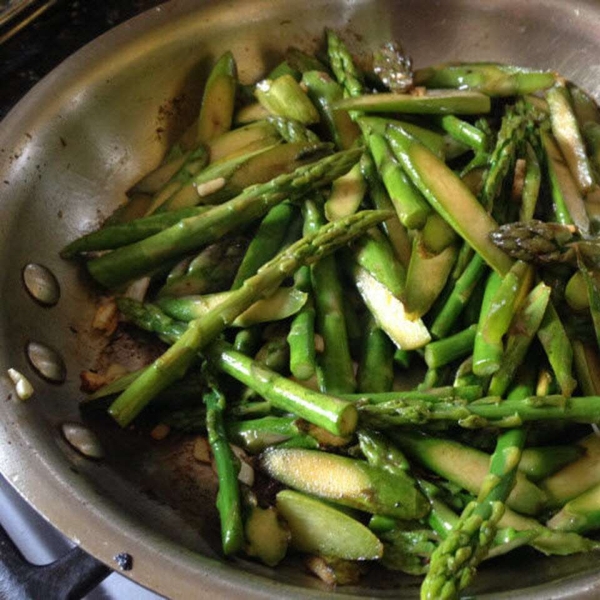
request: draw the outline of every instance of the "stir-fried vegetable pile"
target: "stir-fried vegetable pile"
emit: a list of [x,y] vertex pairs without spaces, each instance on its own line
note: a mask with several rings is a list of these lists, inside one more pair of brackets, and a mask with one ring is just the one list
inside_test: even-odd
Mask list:
[[[62,256],[86,255],[89,274],[113,294],[123,319],[155,334],[170,347],[157,360],[98,389],[93,399],[115,396],[107,410],[122,428],[147,414],[176,431],[207,435],[219,481],[218,504],[224,554],[244,552],[274,567],[291,551],[307,554],[307,566],[329,583],[354,583],[370,564],[424,576],[422,598],[457,598],[482,561],[527,544],[544,554],[569,554],[597,549],[598,543],[582,536],[600,527],[600,440],[588,425],[600,421],[600,245],[597,238],[600,170],[600,115],[594,102],[580,89],[553,73],[487,63],[446,64],[415,70],[398,44],[388,44],[375,54],[370,68],[359,69],[338,35],[328,31],[326,56],[315,58],[292,48],[267,78],[249,87],[239,83],[232,53],[220,57],[208,78],[198,119],[155,170],[134,186],[129,201],[100,229],[69,244]],[[255,479],[237,476],[244,460],[263,474]],[[155,408],[164,397],[179,399],[172,408]]]

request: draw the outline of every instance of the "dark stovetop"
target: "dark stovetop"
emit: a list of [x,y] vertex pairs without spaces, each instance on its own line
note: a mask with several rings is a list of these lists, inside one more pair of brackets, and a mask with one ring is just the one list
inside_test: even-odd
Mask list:
[[[57,0],[55,4],[29,25],[0,46],[0,120],[4,117],[8,112],[29,89],[46,74],[76,50],[107,30],[141,12],[162,3],[165,0]],[[0,10],[6,2],[0,1]]]

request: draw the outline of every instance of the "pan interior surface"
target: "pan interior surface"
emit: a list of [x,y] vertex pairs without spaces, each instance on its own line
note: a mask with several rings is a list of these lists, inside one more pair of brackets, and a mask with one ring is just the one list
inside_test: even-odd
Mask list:
[[[474,0],[345,0],[311,0],[297,4],[286,0],[222,1],[175,0],[117,27],[76,54],[35,87],[0,126],[0,399],[4,399],[0,429],[0,470],[26,499],[71,539],[112,567],[114,555],[126,551],[134,557],[133,569],[126,574],[146,586],[173,598],[191,598],[201,590],[232,598],[321,597],[329,590],[292,562],[274,570],[241,559],[225,561],[221,556],[218,521],[214,503],[215,485],[210,470],[193,460],[190,441],[154,441],[133,431],[121,431],[108,419],[93,419],[90,423],[99,438],[106,458],[96,461],[81,457],[61,436],[63,422],[81,421],[79,371],[97,365],[106,340],[90,327],[97,293],[78,263],[60,260],[58,252],[67,242],[99,225],[124,199],[125,192],[143,174],[153,168],[198,111],[204,79],[213,60],[226,50],[233,50],[243,82],[250,83],[273,67],[290,44],[312,52],[322,45],[323,26],[341,30],[352,48],[374,48],[391,39],[401,40],[417,67],[451,60],[490,60],[558,71],[600,99],[600,2],[501,0],[491,3]],[[597,598],[600,594],[595,554],[547,559],[525,551],[483,567],[473,590],[479,597],[544,598]],[[359,587],[339,588],[339,597],[418,597],[418,579],[378,572]],[[52,307],[33,301],[22,283],[22,269],[30,263],[42,264],[54,274],[60,286],[60,300]],[[53,348],[66,363],[66,382],[59,384],[41,378],[28,361],[25,350],[31,341]],[[28,402],[18,402],[5,371],[13,366],[31,380],[36,391]],[[124,336],[120,348],[133,363],[141,358],[134,343]]]

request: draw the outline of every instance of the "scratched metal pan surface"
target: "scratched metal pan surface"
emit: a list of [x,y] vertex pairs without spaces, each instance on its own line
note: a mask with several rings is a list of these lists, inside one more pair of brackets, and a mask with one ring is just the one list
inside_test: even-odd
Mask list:
[[[115,554],[128,551],[135,561],[127,576],[171,598],[190,598],[210,593],[219,598],[323,598],[329,591],[293,564],[272,570],[241,559],[225,561],[219,553],[218,523],[213,505],[214,487],[191,459],[189,445],[166,441],[158,444],[104,421],[93,423],[107,455],[101,462],[84,459],[63,440],[60,427],[65,421],[79,421],[79,371],[96,363],[103,341],[90,330],[94,291],[78,266],[60,259],[57,251],[67,242],[94,227],[123,200],[125,191],[144,173],[156,165],[176,135],[190,122],[198,108],[202,81],[212,60],[228,48],[234,51],[243,81],[251,82],[266,71],[289,44],[312,50],[321,42],[324,25],[348,32],[347,38],[368,48],[397,37],[410,50],[417,66],[452,59],[501,61],[558,70],[600,98],[600,3],[577,1],[379,0],[275,0],[198,2],[178,0],[146,13],[104,35],[65,62],[31,91],[0,126],[0,470],[13,486],[42,514],[77,544],[112,567]],[[600,598],[600,570],[595,555],[550,560],[524,553],[485,565],[472,592],[483,598]],[[339,597],[417,597],[418,581],[414,578],[377,575],[359,586],[335,591]],[[61,287],[60,301],[50,309],[35,303],[22,286],[22,268],[29,263],[42,263],[54,273]],[[24,354],[31,340],[53,347],[66,364],[66,382],[53,385],[36,375]],[[10,366],[22,371],[34,383],[35,393],[28,402],[17,401],[5,373]]]

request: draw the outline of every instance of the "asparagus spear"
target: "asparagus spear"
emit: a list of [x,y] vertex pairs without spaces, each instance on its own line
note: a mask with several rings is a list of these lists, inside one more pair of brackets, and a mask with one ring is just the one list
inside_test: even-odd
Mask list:
[[519,215],[520,221],[528,221],[533,219],[536,208],[541,186],[541,170],[538,158],[535,151],[530,143],[526,143],[526,170],[522,193],[521,205]]
[[463,238],[480,254],[492,268],[502,275],[510,269],[511,259],[496,248],[488,238],[489,233],[497,228],[495,221],[489,216],[468,189],[454,173],[427,149],[399,127],[389,127],[387,134],[395,154],[412,180],[433,206],[455,230]]
[[[394,206],[386,190],[379,179],[374,162],[368,154],[364,154],[360,162],[361,168],[368,185],[370,199],[375,207],[380,210],[394,210]],[[397,217],[393,217],[385,221],[382,226],[390,241],[396,257],[405,268],[409,265],[411,248],[408,233]]]
[[430,208],[421,194],[411,182],[405,172],[401,169],[384,136],[368,130],[363,121],[359,121],[363,126],[367,143],[382,180],[397,213],[400,221],[407,229],[420,229],[425,224]]
[[577,229],[570,225],[532,220],[525,222],[517,222],[504,224],[490,234],[491,240],[505,252],[514,258],[542,265],[554,263],[570,264],[577,267],[577,252],[593,260],[598,248],[594,241],[582,241]]
[[591,227],[584,202],[575,180],[571,174],[560,149],[555,139],[549,132],[541,131],[540,136],[545,156],[556,220],[563,225],[575,224],[582,232],[587,233]]
[[565,532],[553,530],[540,524],[537,520],[526,517],[506,508],[503,516],[499,524],[502,527],[510,527],[520,531],[533,531],[537,533],[536,537],[531,541],[531,546],[537,550],[547,555],[557,555],[564,556],[582,552],[588,552],[599,548],[598,542],[586,538],[572,532]]
[[494,453],[490,462],[490,470],[481,487],[477,500],[466,507],[457,524],[432,555],[429,569],[421,588],[421,598],[430,600],[459,598],[459,592],[471,583],[478,565],[485,557],[492,543],[498,527],[498,523],[504,511],[504,505],[515,484],[517,470],[526,436],[523,430],[513,429],[499,436]]
[[355,66],[352,57],[340,38],[331,30],[327,30],[326,33],[328,49],[328,55],[332,70],[337,80],[344,89],[345,95],[352,97],[358,96],[363,93],[364,85],[361,75]]
[[438,368],[471,353],[473,348],[477,328],[474,324],[464,330],[446,338],[430,343],[425,347],[424,359],[429,368]]
[[575,179],[580,190],[584,194],[588,193],[593,187],[595,180],[591,165],[587,155],[584,143],[571,102],[569,90],[564,83],[560,83],[547,91],[546,96],[549,107],[553,134],[572,174]]
[[237,67],[232,53],[228,51],[220,57],[210,73],[205,86],[198,122],[198,131],[197,138],[199,142],[203,143],[211,140],[230,129],[233,117],[237,79]]
[[480,385],[476,384],[453,386],[429,387],[426,391],[416,390],[401,391],[357,393],[353,394],[343,394],[339,396],[345,399],[366,402],[375,405],[388,402],[409,403],[416,401],[422,401],[434,403],[439,402],[444,402],[456,400],[463,400],[467,403],[481,398],[482,394],[482,389]]
[[525,118],[513,109],[508,109],[503,118],[494,149],[489,159],[490,166],[486,175],[481,193],[481,202],[487,211],[491,211],[496,198],[499,194],[503,183],[514,163],[518,147],[524,136]]
[[[427,496],[431,506],[431,511],[428,516],[428,523],[432,528],[442,539],[446,539],[450,533],[458,527],[459,516],[437,496],[438,492],[437,488],[429,482],[421,480],[418,484]],[[498,529],[485,559],[495,557],[509,552],[516,548],[530,543],[539,536],[539,530],[531,530],[519,531],[511,527],[504,527]]]
[[366,328],[362,354],[359,364],[357,376],[357,387],[360,392],[386,392],[392,389],[394,376],[393,365],[394,345],[384,331],[378,327],[374,319],[370,317]]
[[434,321],[430,329],[433,336],[439,339],[446,337],[470,298],[474,290],[487,268],[487,266],[482,258],[477,254],[471,258],[469,263],[463,272],[456,281],[452,290]]
[[208,357],[216,368],[234,377],[258,393],[275,407],[295,414],[329,431],[335,435],[346,436],[354,430],[357,420],[356,408],[349,402],[335,397],[317,393],[271,371],[261,366],[244,355],[231,350],[229,346],[222,342],[216,342],[209,348]]
[[112,225],[85,235],[68,244],[60,253],[61,258],[69,258],[81,253],[113,249],[142,240],[158,233],[178,223],[184,219],[205,213],[210,207],[204,206],[186,207],[170,212],[143,217],[121,224]]
[[577,384],[576,380],[572,376],[573,351],[569,337],[551,300],[550,300],[543,319],[537,333],[539,339],[544,349],[558,382],[561,392],[565,396],[570,396]]
[[400,403],[395,401],[373,405],[364,405],[360,407],[362,415],[367,415],[380,426],[389,428],[400,425],[417,424],[439,421],[451,422],[467,428],[476,428],[493,426],[503,428],[518,426],[525,422],[532,421],[558,420],[585,423],[594,423],[600,420],[600,397],[596,396],[567,398],[559,395],[535,396],[517,400],[501,400],[494,396],[481,398],[468,404],[458,401],[448,402],[404,401]]
[[361,451],[369,463],[373,466],[381,468],[392,474],[401,477],[405,477],[410,466],[404,454],[396,447],[382,434],[367,430],[358,430],[358,437]]
[[272,208],[263,219],[249,245],[231,286],[234,290],[239,288],[245,279],[254,275],[261,266],[275,255],[281,246],[288,227],[296,214],[296,209],[292,204],[285,202]]
[[415,74],[415,84],[435,88],[454,88],[475,90],[493,96],[507,96],[528,94],[548,88],[555,84],[557,75],[552,72],[532,70],[514,66],[495,63],[476,63],[448,63],[417,70]]
[[243,226],[259,217],[287,197],[298,197],[310,190],[330,182],[338,176],[347,171],[358,158],[359,151],[346,151],[299,168],[291,174],[283,174],[264,184],[259,184],[249,187],[237,197],[198,216],[186,219],[148,238],[121,248],[89,262],[88,269],[94,278],[103,285],[110,288],[115,287],[151,271],[164,261],[216,240],[236,228]]
[[326,225],[314,234],[305,237],[283,251],[260,269],[256,275],[250,278],[224,302],[203,316],[191,322],[185,332],[169,350],[159,358],[124,392],[112,404],[109,412],[122,426],[126,426],[162,390],[181,377],[196,358],[197,352],[214,339],[220,332],[259,298],[278,286],[284,279],[304,264],[309,264],[338,248],[388,216],[389,214],[375,211],[362,211],[345,219]]
[[[317,330],[323,338],[324,348],[318,360],[322,373],[322,391],[330,393],[348,393],[354,391],[356,384],[348,341],[348,337],[343,304],[343,292],[334,256],[329,256],[311,267],[311,282],[315,306]],[[305,234],[314,233],[325,222],[316,205],[310,199],[304,202]]]
[[[292,143],[296,142],[315,143],[319,143],[319,137],[302,123],[293,119],[276,116],[271,116],[267,118],[267,122],[271,124],[286,142]],[[349,147],[340,149],[348,149]]]
[[213,377],[209,376],[207,382],[209,386],[208,391],[203,394],[203,400],[206,407],[206,425],[209,443],[214,457],[219,481],[219,489],[216,502],[220,517],[223,552],[227,555],[237,552],[244,546],[244,530],[241,515],[241,504],[237,479],[238,471],[236,467],[233,453],[229,445],[224,425],[225,397],[217,386]]
[[461,143],[472,148],[475,152],[483,152],[487,151],[489,141],[485,132],[473,125],[453,115],[445,115],[435,119],[436,123],[456,140]]
[[578,445],[584,452],[583,456],[576,461],[571,463],[556,473],[543,480],[539,485],[548,493],[550,507],[559,507],[600,483],[600,438],[593,434],[580,441]]
[[420,95],[385,93],[356,96],[339,101],[334,104],[334,108],[352,111],[361,111],[367,113],[393,113],[416,114],[458,114],[467,115],[488,113],[492,107],[488,97],[477,92],[465,91],[453,91],[431,90],[424,94]]
[[312,295],[310,268],[305,266],[297,271],[295,277],[295,285],[298,290],[310,295],[308,301],[292,321],[287,339],[290,350],[290,370],[296,379],[305,380],[310,379],[315,374],[316,364],[314,334],[315,310]]

